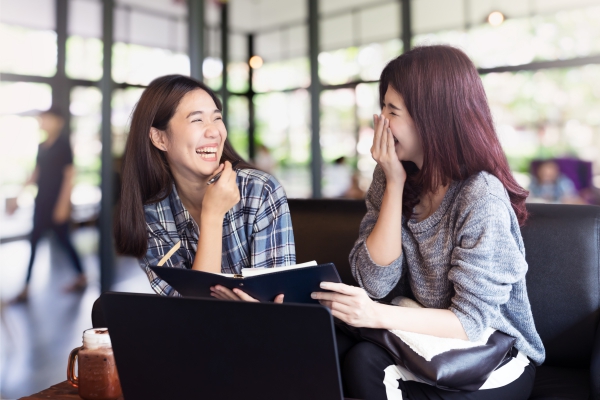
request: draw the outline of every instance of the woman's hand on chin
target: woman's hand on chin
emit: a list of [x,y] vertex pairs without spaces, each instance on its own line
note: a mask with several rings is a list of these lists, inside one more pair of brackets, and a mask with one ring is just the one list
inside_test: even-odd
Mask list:
[[379,304],[370,299],[364,289],[357,287],[346,285],[342,283],[322,282],[320,286],[323,289],[329,290],[332,292],[313,292],[311,297],[319,300],[320,303],[330,309],[333,316],[352,326],[358,327],[379,328],[378,308]]
[[380,165],[384,172],[388,183],[395,182],[403,186],[407,177],[405,170],[398,157],[395,147],[395,142],[394,137],[389,126],[389,120],[382,115],[378,116],[374,114],[374,133],[373,144],[371,148],[371,153],[374,160]]
[[[232,290],[229,289],[220,285],[215,285],[217,286],[211,287],[211,296],[223,300],[245,301],[252,302],[260,302],[253,298],[241,290],[236,288]],[[283,303],[284,295],[280,294],[276,296],[273,302],[276,303]]]
[[233,170],[230,162],[226,161],[224,164],[220,165],[213,175],[213,176],[222,171],[220,178],[208,187],[202,202],[202,212],[204,216],[207,213],[222,218],[232,207],[240,201],[240,194],[236,179],[236,172]]

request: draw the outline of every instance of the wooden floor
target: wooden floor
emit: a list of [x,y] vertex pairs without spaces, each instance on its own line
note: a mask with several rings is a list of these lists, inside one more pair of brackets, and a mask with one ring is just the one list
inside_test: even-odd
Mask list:
[[[42,240],[39,245],[33,270],[29,302],[24,304],[6,304],[23,288],[30,251],[29,242],[22,240],[0,245],[0,297],[1,303],[0,326],[0,399],[14,399],[39,391],[65,379],[67,360],[70,350],[81,345],[82,331],[91,327],[91,306],[100,293],[97,249],[98,245],[98,231],[94,228],[82,228],[73,233],[73,241],[81,257],[90,284],[84,293],[64,293],[63,288],[71,282],[76,274],[62,250],[52,238]],[[116,268],[116,280],[113,290],[120,291],[150,293],[151,289],[146,277],[133,258],[118,258]]]

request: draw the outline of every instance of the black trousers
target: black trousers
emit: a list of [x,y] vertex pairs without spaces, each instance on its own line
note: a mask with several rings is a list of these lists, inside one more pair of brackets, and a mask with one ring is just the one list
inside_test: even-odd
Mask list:
[[26,284],[30,282],[33,264],[35,259],[37,246],[44,233],[49,230],[54,232],[60,244],[65,250],[78,274],[82,274],[83,272],[81,262],[71,242],[69,235],[69,227],[67,222],[60,224],[54,224],[49,217],[44,218],[37,215],[34,218],[34,223],[33,230],[30,237],[31,251],[26,280]]
[[[345,397],[367,400],[387,400],[388,398],[384,381],[385,374],[384,370],[395,363],[391,356],[382,348],[369,342],[355,340],[336,330],[339,360],[342,374],[344,393]],[[426,399],[445,400],[457,400],[461,399],[472,400],[503,400],[507,399],[516,400],[528,398],[532,390],[535,377],[535,366],[531,361],[519,378],[502,387],[471,392],[456,392],[443,390],[420,382],[398,380],[398,389],[402,392],[401,399],[416,400]]]

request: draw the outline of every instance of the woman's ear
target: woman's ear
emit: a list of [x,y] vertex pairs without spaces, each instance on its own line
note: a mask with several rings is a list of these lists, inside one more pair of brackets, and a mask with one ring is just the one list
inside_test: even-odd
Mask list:
[[149,137],[153,145],[157,148],[162,151],[167,151],[167,140],[165,132],[157,129],[158,128],[151,127],[149,133]]

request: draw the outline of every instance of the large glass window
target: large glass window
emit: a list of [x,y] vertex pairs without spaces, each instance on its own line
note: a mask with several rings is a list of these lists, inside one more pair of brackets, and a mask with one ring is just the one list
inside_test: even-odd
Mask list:
[[311,196],[310,151],[310,98],[308,92],[304,89],[310,85],[310,76],[308,59],[304,57],[274,62],[267,62],[260,68],[254,70],[253,79],[254,90],[259,93],[254,99],[256,116],[256,164],[260,168],[274,174],[282,183],[289,197],[307,197]]
[[67,39],[66,46],[66,73],[69,78],[80,79],[85,79],[95,81],[102,79],[103,44],[101,40],[94,38],[86,38],[79,36],[71,36]]
[[241,93],[247,91],[249,87],[248,78],[249,80],[249,65],[245,62],[238,62],[234,63],[230,63],[228,67],[228,90],[235,93]]
[[[24,182],[34,169],[38,145],[44,138],[35,117],[40,112],[51,107],[51,90],[49,85],[43,84],[19,82],[0,83],[0,144],[0,171],[0,198],[10,197],[16,194],[20,186]],[[30,193],[24,197],[26,203],[32,203],[34,196]]]
[[416,35],[412,42],[416,45],[442,43],[455,45],[463,49],[473,60],[478,67],[488,68],[506,65],[516,65],[525,64],[536,61],[563,59],[586,56],[600,53],[600,26],[597,22],[600,18],[600,6],[558,12],[553,14],[522,18],[508,19],[499,26],[492,26],[488,24],[481,24],[467,31],[461,30],[444,31],[435,33]]
[[281,182],[289,197],[309,197],[311,193],[311,181],[309,165],[310,157],[310,98],[307,90],[301,89],[292,92],[263,94],[255,96],[256,114],[256,134],[259,151],[257,151],[257,163],[261,168],[261,165],[272,165],[272,171]]
[[357,159],[358,186],[364,191],[366,191],[372,179],[372,175],[376,164],[371,155],[370,149],[372,145],[374,133],[373,126],[373,115],[382,113],[379,102],[378,83],[365,83],[356,86],[356,113],[358,124]]
[[187,54],[174,52],[170,50],[123,43],[115,43],[113,47],[113,65],[112,76],[115,81],[121,83],[126,83],[134,85],[147,85],[154,79],[160,76],[171,74],[176,74],[189,75],[190,71],[189,58]]
[[100,139],[101,119],[101,107],[102,95],[99,89],[95,87],[74,87],[71,92],[71,102],[70,111],[72,115],[71,122],[71,144],[73,148],[74,164],[76,171],[75,185],[71,197],[74,208],[72,218],[77,221],[88,221],[98,216],[101,194],[99,186],[101,181],[100,173],[102,144]]
[[389,41],[327,52],[323,52],[319,54],[319,74],[321,81],[325,84],[341,84],[358,80],[363,81],[373,81],[378,80],[381,72],[389,60],[399,55],[402,51],[402,42],[398,39],[394,39]]
[[203,73],[204,81],[212,90],[219,91],[222,85],[222,77],[223,65],[220,59],[218,59],[211,57],[206,57],[203,62]]
[[600,82],[597,78],[600,74],[600,65],[589,65],[576,68],[540,70],[535,72],[499,73],[488,74],[482,77],[500,138],[513,170],[528,173],[531,160],[535,158],[548,158],[569,155],[600,164],[600,114],[595,110],[600,110]]
[[71,103],[70,110],[72,115],[71,122],[71,142],[73,146],[74,159],[74,163],[77,170],[77,178],[75,182],[98,186],[100,183],[100,157],[102,146],[100,138],[101,118],[100,112],[102,97],[100,90],[95,87],[74,87],[71,93]]
[[103,73],[102,68],[103,53],[102,34],[102,24],[103,2],[100,0],[68,0],[67,11],[67,33],[68,37],[66,43],[66,75],[70,78],[96,81],[101,79]]
[[132,87],[124,89],[118,89],[113,92],[112,107],[112,152],[115,157],[119,158],[123,155],[130,126],[132,113],[144,89],[135,87]]
[[0,23],[0,55],[0,71],[25,75],[34,75],[48,77],[53,76],[56,72],[57,53],[56,32],[47,30],[35,30],[22,27],[4,24]]
[[310,84],[310,77],[309,62],[308,58],[296,58],[277,62],[266,62],[261,68],[254,71],[253,82],[255,92],[263,92],[278,91],[299,88],[307,88]]
[[230,96],[228,102],[228,115],[226,116],[228,127],[227,125],[228,138],[234,148],[244,159],[248,160],[248,132],[249,112],[248,98],[244,96]]
[[328,197],[341,197],[350,188],[352,172],[355,166],[355,160],[357,139],[356,114],[355,106],[356,102],[354,89],[325,90],[321,95],[321,123],[320,138],[323,161],[323,196]]

